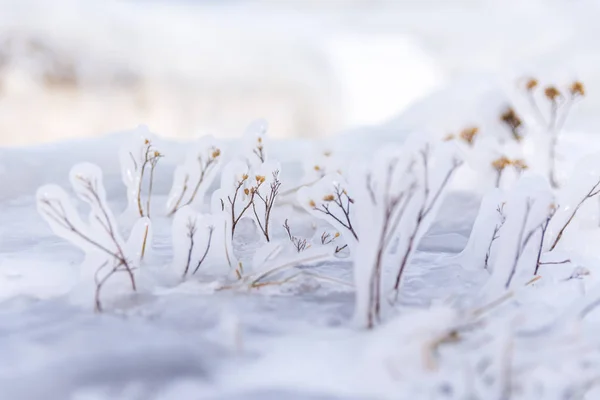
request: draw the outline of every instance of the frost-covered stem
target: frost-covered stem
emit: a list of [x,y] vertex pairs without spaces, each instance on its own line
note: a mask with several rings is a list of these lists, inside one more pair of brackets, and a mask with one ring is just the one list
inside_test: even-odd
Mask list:
[[183,274],[184,279],[187,275],[191,262],[192,255],[194,246],[194,236],[197,230],[196,223],[196,219],[192,220],[190,217],[186,226],[188,231],[187,235],[190,241],[186,265]]
[[309,247],[306,239],[302,239],[292,235],[291,230],[291,229],[288,223],[288,219],[286,219],[283,225],[283,226],[287,233],[290,241],[293,244],[297,251],[299,253],[305,250]]
[[311,262],[325,260],[330,256],[324,255],[313,255],[315,256],[310,256],[304,259],[292,261],[271,269],[262,273],[252,280],[250,284],[251,287],[255,287],[259,282],[261,280],[269,276],[279,272],[286,269],[293,268],[297,266],[302,264]]
[[147,242],[149,231],[149,227],[150,226],[146,225],[144,233],[144,238],[143,238],[141,251],[140,258],[143,259],[145,255],[146,245],[147,247]]
[[567,227],[571,222],[574,218],[577,212],[586,200],[595,196],[600,192],[600,190],[597,190],[600,185],[600,179],[590,190],[583,198],[573,210],[570,216],[566,222],[560,230],[555,240],[550,248],[550,252],[554,249],[562,237]]
[[496,177],[495,183],[495,187],[498,188],[500,187],[500,185],[503,169],[499,169],[495,172],[497,172]]
[[183,187],[179,197],[178,198],[173,207],[169,212],[168,215],[171,216],[180,208],[181,201],[182,202],[186,192],[187,192],[189,179],[189,174],[186,174],[184,181]]
[[275,199],[278,195],[281,184],[278,177],[279,171],[273,171],[273,180],[270,185],[270,193],[264,197],[258,192],[258,186],[252,195],[257,197],[264,203],[265,209],[264,220],[261,224],[261,220],[257,212],[256,207],[255,201],[251,201],[255,217],[260,229],[268,242],[270,241],[269,232],[269,228],[271,212],[274,205]]
[[144,161],[140,168],[139,180],[138,184],[137,197],[138,210],[141,218],[144,216],[144,210],[143,210],[141,194],[142,194],[143,180],[146,165],[149,161],[148,156],[150,151],[151,145],[147,141],[145,150]]
[[336,254],[340,252],[349,246],[347,245],[349,244],[346,244],[342,246],[336,246],[336,248],[334,253]]
[[94,276],[94,280],[96,284],[95,294],[94,298],[95,308],[95,312],[101,313],[103,310],[100,297],[101,290],[104,284],[108,279],[110,277],[116,272],[116,267],[99,281],[98,280],[98,274],[109,262],[104,262],[96,271]]
[[531,235],[534,230],[531,231],[524,243],[523,242],[524,234],[528,219],[531,208],[532,203],[529,197],[526,202],[526,207],[522,225],[518,236],[517,247],[515,256],[511,270],[509,276],[505,285],[505,288],[508,289],[515,274],[517,265],[523,250],[525,247]]
[[527,95],[530,104],[535,112],[539,122],[542,126],[548,126],[548,123],[547,123],[543,114],[540,109],[538,104],[533,94],[533,91],[527,91],[528,97]]
[[[318,211],[332,218],[351,233],[358,242],[359,238],[355,231],[350,218],[350,208],[354,201],[352,198],[350,198],[346,191],[341,189],[339,185],[335,185],[335,195],[328,196],[326,200],[333,203],[341,209],[344,215],[345,222],[343,221],[331,212],[328,204],[321,204],[319,208],[315,206],[312,210]],[[343,197],[345,197],[345,206]]]
[[554,216],[556,212],[557,208],[552,208],[550,213],[541,227],[541,234],[539,247],[536,262],[536,266],[534,272],[534,276],[536,276],[538,272],[540,265],[545,264],[540,262],[542,253],[545,236],[548,227],[550,222]]
[[506,220],[503,210],[504,204],[498,206],[497,211],[499,214],[501,219],[499,224],[496,224],[495,228],[486,253],[485,258],[484,265],[484,269],[488,269],[489,262],[489,258],[491,255],[491,251],[493,242],[499,238],[498,233],[504,224]]
[[229,196],[227,197],[229,202],[231,206],[231,220],[232,224],[231,229],[231,237],[233,238],[237,224],[244,214],[252,205],[254,200],[255,190],[251,190],[250,198],[248,202],[238,215],[236,217],[235,210],[235,205],[238,198],[239,192],[244,183],[247,178],[245,178],[238,182],[237,186],[236,186],[233,199]]
[[552,100],[551,105],[551,113],[550,122],[548,128],[549,132],[551,136],[550,140],[549,157],[549,179],[551,186],[555,189],[559,187],[556,177],[556,151],[558,135],[557,119],[558,113],[558,103],[556,100]]
[[150,210],[151,198],[153,187],[154,174],[156,166],[158,161],[158,157],[154,157],[150,162],[151,166],[150,170],[150,174],[148,190],[146,213],[147,217],[150,218]]
[[208,160],[202,167],[202,157],[198,157],[198,161],[201,166],[201,173],[198,181],[195,186],[190,199],[186,202],[186,206],[187,205],[191,204],[197,195],[199,190],[201,186],[204,181],[206,174],[213,165],[216,159],[210,156]]
[[409,257],[415,244],[415,239],[419,231],[422,222],[432,210],[456,169],[462,164],[459,160],[454,160],[452,167],[448,171],[441,184],[429,205],[427,206],[430,192],[428,180],[428,146],[421,152],[424,169],[424,196],[422,204],[417,216],[415,226],[409,238],[407,248],[403,257],[395,280],[394,289],[395,292],[394,301],[398,300],[400,284],[403,273],[408,262]]
[[115,230],[111,222],[110,218],[98,193],[97,182],[89,180],[91,179],[78,176],[77,179],[81,181],[83,186],[88,192],[79,194],[101,211],[104,221],[97,216],[96,219],[109,236],[117,252],[108,249],[96,241],[77,229],[67,216],[63,206],[60,201],[47,199],[42,199],[41,203],[47,206],[49,211],[43,211],[47,216],[61,226],[75,234],[82,239],[113,258],[117,261],[119,265],[123,265],[130,278],[132,288],[135,292],[136,288],[135,279],[131,268],[117,239]]
[[496,225],[494,229],[493,235],[492,238],[489,243],[488,248],[486,252],[484,263],[484,269],[488,270],[489,262],[489,258],[491,254],[491,250],[492,248],[493,242],[499,238],[497,235],[501,227],[501,225]]
[[209,234],[207,246],[205,250],[194,271],[193,270],[193,274],[196,274],[202,264],[207,256],[211,245],[214,228],[213,226],[209,226]]

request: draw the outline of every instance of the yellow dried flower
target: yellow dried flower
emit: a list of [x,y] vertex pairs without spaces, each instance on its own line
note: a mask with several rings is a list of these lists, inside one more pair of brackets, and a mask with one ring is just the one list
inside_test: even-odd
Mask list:
[[556,101],[556,98],[561,96],[561,94],[559,90],[554,86],[550,86],[545,89],[544,93],[547,98],[552,101]]
[[145,145],[149,145],[150,143],[151,142],[147,139],[145,139],[144,142]]
[[249,176],[247,175],[249,174],[243,174],[242,177],[242,181],[243,181],[247,180]]
[[571,85],[569,89],[572,96],[576,97],[577,96],[585,96],[585,89],[583,83],[579,81],[574,81]]
[[265,180],[266,179],[265,176],[260,175],[256,175],[255,178],[258,183],[263,183]]
[[160,157],[161,155],[159,151],[155,151],[154,153],[154,157]]
[[534,89],[538,86],[538,80],[534,78],[530,78],[527,82],[526,84],[526,88],[528,91],[532,91]]
[[522,159],[515,159],[517,160],[513,160],[511,163],[517,170],[521,171],[525,170],[529,168],[526,162]]
[[340,235],[339,231],[338,233],[337,231],[334,236],[336,238],[338,238]]
[[212,158],[216,158],[220,156],[221,152],[220,149],[216,148],[212,151],[211,157],[212,155]]
[[248,195],[250,194],[250,190],[247,188],[245,188],[244,191],[245,194]]
[[451,141],[455,139],[455,135],[453,134],[450,134],[446,135],[443,139],[443,141]]
[[322,168],[318,165],[315,165],[314,168],[315,171],[320,171],[321,169]]
[[316,204],[314,200],[310,200],[309,202],[309,206],[312,208],[315,208],[316,206]]
[[335,200],[335,198],[333,194],[328,194],[323,197],[323,201],[330,202]]
[[492,162],[492,165],[496,170],[501,171],[511,164],[511,162],[507,157],[503,156]]
[[262,143],[262,137],[258,137],[257,140],[257,141],[259,144]]
[[479,131],[479,127],[470,127],[462,130],[460,134],[460,138],[464,141],[471,145],[473,144],[474,139],[477,135]]

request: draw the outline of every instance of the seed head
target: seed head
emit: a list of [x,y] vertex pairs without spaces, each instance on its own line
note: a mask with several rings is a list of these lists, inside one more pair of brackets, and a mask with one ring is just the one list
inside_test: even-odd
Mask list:
[[320,171],[321,169],[322,168],[318,165],[315,165],[314,168],[315,171]]
[[546,88],[544,92],[545,96],[551,101],[556,101],[557,98],[561,96],[561,94],[559,90],[554,86],[550,86]]
[[250,190],[247,188],[245,188],[244,191],[245,195],[249,195],[250,194]]
[[151,142],[147,139],[145,139],[144,142],[145,145],[149,145],[150,143]]
[[265,180],[266,179],[265,176],[260,175],[256,175],[255,178],[258,183],[263,183]]
[[334,236],[336,238],[338,238],[340,235],[339,231],[338,233],[337,231]]
[[221,152],[220,149],[216,148],[212,151],[211,155],[213,159],[215,159],[220,156]]
[[527,81],[526,86],[527,91],[531,91],[535,89],[538,85],[538,80],[534,78],[531,78]]
[[330,202],[335,200],[335,198],[333,194],[328,194],[323,197],[323,201]]
[[585,96],[585,88],[582,82],[578,81],[574,81],[571,85],[569,89],[572,96],[574,97],[581,96]]
[[460,138],[464,141],[471,145],[473,144],[474,139],[477,135],[479,131],[479,127],[468,127],[470,128],[463,129],[460,134]]
[[312,208],[315,208],[316,206],[316,204],[314,200],[310,200],[309,202],[309,206]]
[[242,177],[242,181],[243,181],[247,180],[249,176],[247,175],[249,174],[243,174]]
[[453,134],[450,134],[446,135],[443,139],[443,141],[451,141],[455,139],[455,135]]
[[503,170],[508,166],[512,163],[511,162],[507,157],[503,156],[492,162],[492,166],[499,172]]

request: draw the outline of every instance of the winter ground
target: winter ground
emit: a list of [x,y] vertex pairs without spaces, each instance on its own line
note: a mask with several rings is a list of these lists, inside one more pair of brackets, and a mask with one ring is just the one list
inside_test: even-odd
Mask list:
[[[116,149],[123,135],[91,141],[69,142],[17,150],[3,150],[1,155],[6,170],[15,171],[4,175],[11,190],[3,192],[0,255],[0,329],[2,353],[0,387],[3,399],[94,399],[98,398],[129,399],[232,399],[236,398],[277,399],[281,398],[318,399],[387,397],[391,390],[368,366],[368,352],[374,341],[368,333],[352,328],[353,292],[341,286],[307,279],[278,288],[266,288],[246,293],[209,291],[194,281],[178,286],[172,283],[151,293],[138,293],[102,316],[94,314],[90,306],[74,306],[67,295],[74,284],[82,254],[68,243],[55,236],[35,211],[34,191],[41,183],[52,182],[64,184],[71,165],[79,160],[91,160],[104,168],[111,209],[124,209],[126,199],[116,164]],[[422,307],[467,289],[474,277],[463,278],[457,266],[440,266],[437,260],[461,249],[467,239],[473,214],[451,215],[453,207],[476,202],[468,195],[457,193],[449,198],[440,219],[441,224],[424,239],[407,281],[403,302],[406,307]],[[155,237],[151,268],[169,268],[171,258],[169,221],[163,217],[159,222],[165,233]],[[168,164],[181,149],[181,145],[160,143],[169,155],[157,180],[159,191],[167,192],[173,166]],[[321,266],[319,271],[351,282],[351,262],[342,260],[336,264]],[[278,154],[288,155],[293,143],[278,143]],[[252,243],[255,232],[249,231],[250,236],[239,239]],[[294,161],[283,167],[293,171]],[[156,199],[159,206],[165,199],[164,195]],[[27,173],[35,168],[38,174]]]

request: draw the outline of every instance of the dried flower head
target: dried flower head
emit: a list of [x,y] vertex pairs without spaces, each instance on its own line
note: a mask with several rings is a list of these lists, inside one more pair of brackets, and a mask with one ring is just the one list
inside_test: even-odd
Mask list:
[[315,165],[314,168],[315,171],[320,171],[321,169],[322,168],[318,165]]
[[258,183],[263,183],[265,180],[266,179],[265,176],[260,175],[256,175],[255,178]]
[[511,163],[517,170],[521,171],[525,170],[529,168],[525,160],[521,159],[516,159],[511,162]]
[[247,175],[249,174],[243,174],[242,177],[242,181],[243,181],[247,180],[249,176]]
[[585,88],[582,82],[580,81],[574,81],[571,85],[569,89],[572,96],[574,97],[581,96],[585,96]]
[[463,129],[460,134],[460,138],[464,141],[471,145],[473,144],[474,139],[477,135],[479,131],[479,127],[469,127],[464,129]]
[[310,200],[309,202],[309,206],[312,208],[315,208],[316,206],[316,204],[314,200]]
[[443,141],[451,141],[455,139],[456,138],[454,134],[450,134],[446,135],[443,139]]
[[535,89],[538,85],[538,80],[534,78],[529,78],[526,84],[526,89],[529,91],[531,91]]
[[549,86],[545,89],[544,93],[547,98],[552,101],[556,101],[557,98],[561,96],[561,94],[559,90],[554,86]]
[[145,139],[144,142],[145,145],[149,145],[150,143],[151,142],[147,139]]
[[220,149],[218,148],[214,148],[214,149],[211,154],[212,158],[214,159],[219,157],[221,153]]
[[338,233],[337,231],[334,236],[336,238],[338,238],[340,235],[339,231]]
[[335,198],[333,194],[328,194],[323,197],[323,201],[330,202],[335,200]]
[[160,157],[161,155],[162,154],[158,151],[155,151],[154,153],[154,157]]
[[522,138],[518,131],[518,130],[522,125],[522,121],[515,111],[512,107],[508,107],[506,111],[501,115],[501,119],[504,123],[508,125],[512,133],[514,138],[519,142]]
[[493,168],[497,170],[497,171],[501,171],[511,164],[511,161],[505,156],[501,156],[501,157],[493,161],[492,164]]
[[249,195],[250,194],[250,190],[247,188],[244,189],[244,194],[247,195]]
[[257,140],[257,141],[260,145],[262,142],[262,137],[258,137]]

